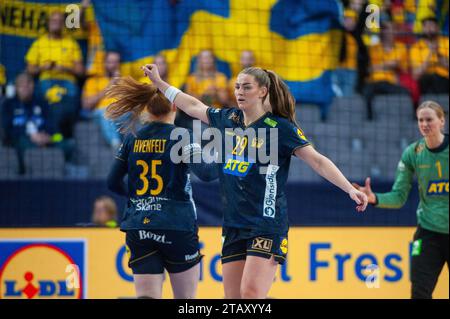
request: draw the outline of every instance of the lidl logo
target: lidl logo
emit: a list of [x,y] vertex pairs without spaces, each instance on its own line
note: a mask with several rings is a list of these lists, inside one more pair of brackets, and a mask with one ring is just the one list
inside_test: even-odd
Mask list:
[[447,180],[433,180],[429,182],[427,189],[427,195],[433,196],[434,195],[448,195],[449,193],[449,181]]
[[42,298],[63,298],[78,299],[85,298],[85,280],[86,276],[85,259],[85,242],[82,240],[66,241],[0,241],[0,298],[23,298],[27,299]]
[[242,177],[246,176],[248,173],[253,163],[252,163],[248,161],[242,157],[235,156],[235,157],[231,156],[227,156],[226,159],[223,169],[223,172],[226,174]]

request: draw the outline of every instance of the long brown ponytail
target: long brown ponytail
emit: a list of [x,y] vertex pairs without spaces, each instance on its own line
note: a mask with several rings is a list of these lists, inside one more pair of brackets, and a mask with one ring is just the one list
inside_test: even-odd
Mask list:
[[291,122],[297,125],[296,118],[296,110],[295,106],[296,102],[288,87],[284,82],[275,72],[257,67],[249,67],[240,72],[242,73],[254,76],[255,79],[259,86],[268,88],[270,102],[272,109],[272,113],[275,115],[286,118]]
[[106,93],[106,97],[115,99],[115,101],[106,108],[105,117],[112,120],[117,120],[126,114],[130,114],[128,118],[121,126],[120,130],[123,132],[134,130],[135,125],[138,121],[142,112],[146,110],[153,115],[158,116],[164,115],[169,113],[171,109],[171,105],[169,101],[156,87],[150,84],[141,83],[128,76],[128,77],[118,79],[118,80],[107,88]]

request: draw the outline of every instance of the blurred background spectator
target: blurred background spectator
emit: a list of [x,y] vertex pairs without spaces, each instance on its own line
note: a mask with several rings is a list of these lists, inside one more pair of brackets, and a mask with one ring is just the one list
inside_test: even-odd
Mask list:
[[77,78],[83,75],[84,69],[80,47],[76,41],[72,38],[63,34],[64,24],[64,14],[61,12],[52,12],[49,18],[48,25],[48,33],[39,38],[34,42],[26,55],[27,69],[31,75],[40,77],[38,87],[40,97],[46,99],[50,107],[50,112],[57,124],[57,130],[61,132],[65,138],[72,138],[72,131],[74,123],[76,119],[79,105],[79,88],[77,84]]
[[432,94],[449,93],[449,38],[445,36],[440,35],[439,28],[436,18],[430,17],[424,19],[422,22],[423,37],[411,47],[410,55],[413,71],[414,78],[418,80],[421,94]]
[[110,147],[117,150],[121,143],[121,136],[118,130],[118,125],[104,117],[104,113],[107,106],[113,102],[113,99],[105,97],[105,93],[108,86],[114,82],[120,75],[120,54],[116,52],[107,52],[105,56],[103,75],[99,75],[91,77],[85,82],[82,99],[82,107],[86,110],[92,111],[92,116],[99,125],[101,129],[103,136]]
[[[239,58],[240,66],[239,72],[244,69],[250,67],[255,66],[256,59],[254,54],[253,51],[249,50],[243,50],[240,54],[240,60]],[[234,74],[230,80],[229,81],[229,85],[228,83],[229,90],[228,94],[229,100],[227,104],[229,106],[237,106],[234,93],[235,87],[236,82],[238,74]]]
[[198,98],[207,105],[217,108],[223,108],[228,102],[228,91],[227,87],[228,83],[227,78],[223,73],[217,71],[216,63],[216,59],[213,52],[210,50],[202,50],[197,57],[195,72],[188,76],[185,89],[187,94],[189,94]]
[[[262,37],[255,37],[256,42],[220,51],[220,60],[215,59],[214,50],[222,50],[215,42],[205,42],[204,47],[195,46],[195,51],[182,45],[173,50],[165,46],[148,48],[143,44],[137,47],[146,52],[143,56],[131,54],[126,41],[122,43],[125,34],[131,37],[140,34],[138,29],[121,33],[114,30],[122,27],[120,14],[109,27],[111,16],[107,1],[81,0],[81,26],[86,31],[66,29],[62,12],[48,11],[40,23],[48,26],[46,35],[33,34],[34,42],[28,39],[20,56],[0,55],[0,114],[8,114],[13,108],[1,107],[1,98],[14,96],[14,79],[24,68],[22,56],[26,53],[27,71],[36,78],[36,102],[47,109],[43,131],[50,135],[52,142],[46,145],[73,145],[75,152],[64,152],[74,166],[73,174],[66,173],[65,177],[100,178],[104,175],[99,166],[107,166],[112,150],[119,146],[122,136],[117,131],[117,123],[108,122],[103,117],[104,108],[110,103],[104,96],[104,90],[116,76],[131,74],[139,78],[141,73],[128,71],[138,69],[137,64],[144,60],[157,64],[163,79],[177,80],[177,85],[213,107],[224,107],[234,105],[234,87],[238,71],[249,66],[269,67],[265,64],[277,57],[277,48],[258,48]],[[298,117],[311,139],[326,140],[325,135],[346,134],[347,121],[354,118],[364,121],[364,96],[367,100],[368,117],[373,118],[372,103],[377,121],[365,122],[366,126],[382,121],[387,112],[398,106],[401,112],[412,118],[409,111],[405,111],[411,103],[410,99],[398,96],[408,94],[413,97],[413,107],[421,98],[443,99],[448,93],[448,38],[440,34],[448,34],[448,10],[443,1],[429,0],[341,0],[344,10],[334,12],[334,18],[341,13],[343,33],[340,53],[338,44],[333,49],[331,58],[327,53],[320,57],[326,66],[332,60],[339,60],[336,70],[334,61],[325,69],[321,78],[309,78],[304,82],[295,77],[289,84],[298,101],[297,110]],[[381,31],[367,23],[370,13],[366,9],[370,3],[378,6],[383,27]],[[0,128],[1,139],[11,141],[11,122],[9,117]],[[333,87],[336,98],[326,102],[309,98],[316,94],[334,96],[330,89],[329,73],[333,78]],[[176,120],[176,125],[192,128],[192,119],[180,111]],[[86,111],[94,121],[78,121],[72,140],[72,128],[76,120],[83,119]],[[364,149],[366,136],[353,137],[351,132],[351,138],[361,142],[360,149]],[[127,5],[116,5],[113,11],[133,9]],[[383,109],[377,99],[393,101],[385,104],[391,109]],[[294,41],[287,35],[280,33],[286,43]],[[170,6],[171,10],[185,10],[176,4]],[[54,153],[43,150],[41,158]],[[16,152],[2,148],[0,154]],[[87,39],[87,53],[81,50],[86,44],[82,39]],[[301,52],[295,52],[293,58],[302,58]],[[402,145],[406,145],[407,137],[401,136]],[[299,1],[291,4],[286,10],[290,11]],[[231,68],[233,72],[228,81],[226,75]],[[303,75],[308,77],[308,70],[302,69]],[[18,32],[16,38],[25,41]],[[346,113],[352,113],[351,118],[345,118]],[[239,57],[239,68],[234,64]],[[328,118],[326,125],[319,122]],[[111,51],[105,53],[105,47],[109,47]],[[337,148],[330,142],[330,149]],[[141,81],[150,82],[144,76]],[[292,32],[293,25],[287,25]],[[83,52],[86,58],[83,66]]]
[[94,226],[109,227],[113,228],[118,226],[117,219],[118,213],[116,204],[112,198],[107,196],[101,196],[96,199],[94,203],[92,217],[92,223]]
[[53,123],[48,111],[48,104],[43,100],[38,98],[34,93],[34,80],[28,73],[21,73],[16,79],[15,96],[6,100],[2,108],[2,125],[5,131],[4,144],[14,147],[17,153],[17,157],[19,162],[19,174],[24,174],[26,170],[24,159],[24,154],[26,149],[37,147],[56,146],[61,148],[66,156],[66,160],[69,160],[72,152],[71,146],[66,144],[64,140],[61,139],[60,134],[54,134]]
[[340,97],[348,97],[355,94],[355,92],[358,74],[357,67],[358,69],[358,47],[356,30],[357,18],[357,14],[354,10],[347,9],[344,13],[344,35],[342,39],[342,44],[339,59],[339,65],[334,72],[333,77],[333,84],[336,95]]
[[[399,80],[399,75],[402,71],[407,73],[408,67],[408,52],[405,45],[395,40],[393,25],[390,21],[385,21],[381,23],[380,38],[380,43],[369,47],[370,63],[368,82],[365,87],[364,92],[367,104],[367,111],[368,119],[373,119],[373,113],[372,104],[375,96],[381,94],[409,94],[406,88],[402,87]],[[394,104],[392,107],[396,107]]]
[[1,98],[5,96],[6,78],[6,74],[4,66],[1,63],[0,66],[0,106],[3,99]]
[[104,68],[103,63],[105,59],[105,51],[99,26],[95,18],[94,6],[92,5],[90,0],[82,0],[81,5],[81,12],[80,12],[83,29],[87,31],[87,45],[86,68],[86,76],[100,75],[104,75]]
[[[194,96],[207,105],[217,108],[222,108],[228,104],[228,81],[226,76],[222,73],[217,71],[216,59],[212,51],[206,49],[201,51],[197,56],[195,64],[195,71],[187,77],[184,88],[187,94]],[[176,124],[182,127],[193,129],[193,118],[179,110],[177,115]],[[202,124],[203,130],[207,127]]]
[[[157,65],[161,78],[165,81],[169,80],[168,79],[168,66],[166,58],[162,55],[161,56],[160,54],[155,56],[152,63],[156,65]],[[140,82],[145,83],[150,83],[150,81],[147,76],[142,76],[139,80]]]

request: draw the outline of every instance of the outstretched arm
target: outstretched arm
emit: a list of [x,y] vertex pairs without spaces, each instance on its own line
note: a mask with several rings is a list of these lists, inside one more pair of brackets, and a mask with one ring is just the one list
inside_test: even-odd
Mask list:
[[195,142],[184,146],[182,150],[182,162],[186,164],[193,173],[202,180],[208,182],[212,181],[218,178],[218,165],[215,161],[208,163],[203,160],[203,152],[200,145]]
[[[180,91],[176,95],[175,99],[172,102],[180,109],[186,113],[190,116],[198,119],[207,124],[209,124],[209,120],[207,116],[207,111],[208,107],[199,100],[198,99]],[[172,87],[167,83],[161,79],[157,66],[153,64],[148,64],[144,66],[143,65],[142,69],[147,77],[151,80],[156,87],[167,96],[167,90]]]
[[414,159],[416,152],[416,143],[411,145],[403,152],[402,157],[397,166],[395,182],[390,192],[384,193],[374,193],[371,188],[370,182],[370,178],[366,178],[364,188],[354,183],[354,186],[366,194],[369,198],[369,202],[379,208],[394,209],[401,208],[406,202],[411,189],[415,170],[414,165],[415,161]]
[[360,213],[366,209],[368,202],[367,196],[362,192],[357,190],[345,177],[332,161],[316,151],[311,145],[296,149],[295,155],[304,161],[320,175],[344,191],[349,194],[350,198],[356,202],[358,206],[356,208]]
[[396,179],[391,191],[386,193],[374,193],[371,188],[370,181],[370,177],[367,177],[365,183],[364,187],[360,186],[356,184],[353,184],[357,189],[363,192],[367,195],[369,199],[369,203],[374,205],[379,208],[390,209],[398,209],[404,206],[408,198],[412,185],[413,175],[413,171],[403,168],[404,169],[398,168],[397,171]]

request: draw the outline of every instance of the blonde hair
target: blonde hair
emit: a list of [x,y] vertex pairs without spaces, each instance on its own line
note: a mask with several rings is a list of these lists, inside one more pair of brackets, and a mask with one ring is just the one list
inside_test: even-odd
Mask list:
[[105,117],[112,120],[116,120],[128,113],[130,115],[126,122],[121,125],[121,131],[126,132],[134,129],[135,125],[139,120],[141,113],[145,110],[152,115],[159,116],[167,114],[171,111],[171,103],[155,86],[139,82],[128,76],[124,78],[120,78],[117,82],[108,87],[106,91],[106,97],[115,99],[115,101],[106,108]]
[[432,109],[435,112],[439,119],[445,119],[445,112],[441,105],[440,105],[436,102],[429,100],[428,101],[424,101],[417,109],[416,113],[423,109],[428,108]]

